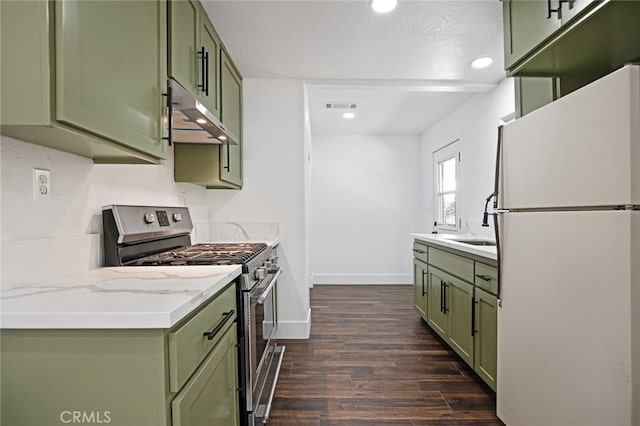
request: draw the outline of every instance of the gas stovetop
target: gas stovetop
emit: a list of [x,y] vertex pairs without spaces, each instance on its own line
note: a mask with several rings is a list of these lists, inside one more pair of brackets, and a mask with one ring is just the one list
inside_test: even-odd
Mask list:
[[134,266],[151,266],[174,265],[222,265],[245,264],[260,253],[267,249],[267,243],[207,243],[205,244],[197,244],[158,253],[137,259],[128,264]]

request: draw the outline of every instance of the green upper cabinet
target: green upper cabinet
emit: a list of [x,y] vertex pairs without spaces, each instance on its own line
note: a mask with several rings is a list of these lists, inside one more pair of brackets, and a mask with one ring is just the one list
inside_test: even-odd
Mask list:
[[163,130],[161,113],[163,102],[162,90],[165,80],[163,31],[165,11],[163,3],[155,1],[63,1],[55,3],[56,89],[56,118],[60,121],[149,153],[162,157],[164,148],[162,137]]
[[503,7],[505,46],[505,68],[509,69],[561,26],[561,22],[557,15],[552,13],[550,18],[548,15],[549,6],[547,1],[535,0],[503,0]]
[[205,186],[212,189],[240,189],[243,184],[242,153],[242,78],[226,52],[206,13],[199,2],[190,0],[171,0],[169,10],[170,43],[169,60],[169,75],[177,81],[203,104],[236,138],[237,145],[227,144],[216,144],[176,143],[174,147],[174,177],[177,182],[189,182]]
[[171,0],[169,3],[169,28],[170,36],[168,62],[169,63],[168,70],[169,75],[179,82],[186,90],[195,95],[198,91],[198,81],[203,77],[198,74],[202,71],[198,66],[198,52],[200,48],[199,43],[198,31],[200,18],[200,6],[197,1],[187,0]]
[[221,50],[220,58],[221,70],[221,121],[238,139],[238,145],[225,145],[222,147],[221,166],[221,180],[238,186],[242,186],[242,106],[242,82],[241,77],[228,57],[224,50]]
[[219,59],[220,41],[204,10],[199,2],[190,0],[171,0],[169,8],[170,47],[169,52],[169,76],[175,79],[190,93],[204,105],[214,116],[219,117]]
[[571,0],[562,6],[561,11],[561,20],[563,25],[567,23],[571,19],[587,8],[589,6],[593,5],[594,0]]
[[2,134],[92,158],[97,162],[142,162],[157,163],[166,157],[166,145],[163,141],[164,90],[166,78],[166,6],[164,1],[91,1],[84,2],[63,0],[54,2],[1,1],[1,45]]
[[203,71],[204,79],[202,82],[203,89],[199,91],[199,99],[215,117],[220,117],[220,102],[219,89],[220,85],[219,72],[220,66],[219,62],[220,54],[220,41],[212,25],[206,15],[203,9],[201,9],[200,34],[200,43],[201,45],[200,56],[204,56],[201,60],[204,64]]
[[505,66],[510,76],[527,77],[551,77],[560,78],[561,95],[564,95],[622,66],[626,63],[640,60],[640,24],[640,1],[599,0],[503,0],[503,7]]

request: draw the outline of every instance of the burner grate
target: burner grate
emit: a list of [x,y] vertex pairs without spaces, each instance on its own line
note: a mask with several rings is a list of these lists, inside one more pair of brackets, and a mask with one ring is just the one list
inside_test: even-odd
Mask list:
[[185,247],[181,249],[167,251],[144,257],[138,259],[131,264],[141,266],[182,265],[223,265],[244,264],[267,248],[267,244],[263,243],[205,243]]

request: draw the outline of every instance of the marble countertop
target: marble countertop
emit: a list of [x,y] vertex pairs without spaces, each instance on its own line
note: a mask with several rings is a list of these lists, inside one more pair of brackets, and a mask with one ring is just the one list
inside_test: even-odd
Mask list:
[[474,235],[448,234],[424,234],[412,233],[410,235],[422,241],[465,252],[497,261],[497,250],[496,246],[479,246],[467,244],[451,240],[454,239],[463,239],[488,240],[487,238]]
[[3,288],[0,293],[0,329],[59,329],[152,328],[170,328],[242,273],[240,264],[220,266],[187,266],[111,267],[95,269],[61,279]]

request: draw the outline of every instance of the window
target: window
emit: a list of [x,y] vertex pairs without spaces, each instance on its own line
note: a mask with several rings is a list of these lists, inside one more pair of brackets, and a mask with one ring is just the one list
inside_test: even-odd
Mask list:
[[436,227],[449,230],[456,230],[460,221],[459,219],[460,205],[458,186],[460,171],[460,158],[458,144],[458,139],[433,153],[434,179],[435,209],[435,215]]

